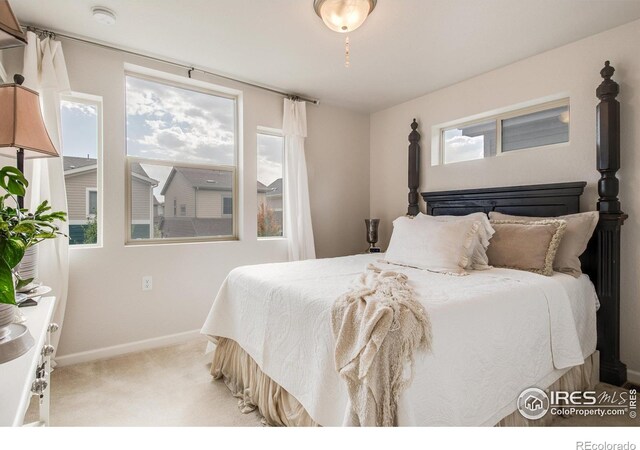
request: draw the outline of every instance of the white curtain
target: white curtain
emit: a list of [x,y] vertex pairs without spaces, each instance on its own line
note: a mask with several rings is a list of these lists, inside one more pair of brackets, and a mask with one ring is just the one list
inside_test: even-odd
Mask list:
[[[24,52],[23,76],[25,77],[24,86],[39,92],[44,121],[52,141],[59,153],[62,154],[61,139],[60,104],[60,95],[71,91],[61,43],[50,38],[40,40],[33,32],[27,32],[28,44]],[[43,201],[48,199],[54,211],[68,211],[66,198],[64,174],[62,157],[27,160],[25,166],[27,177],[30,183],[25,205],[33,209]],[[44,241],[38,244],[38,271],[40,280],[53,289],[53,293],[57,298],[57,306],[53,320],[62,327],[67,297],[69,268],[68,251],[68,238],[60,238]],[[52,334],[52,344],[57,348],[61,332]],[[59,223],[61,231],[68,235],[68,223]]]
[[283,131],[285,143],[285,175],[284,180],[285,192],[285,230],[288,240],[288,253],[291,261],[315,258],[315,250],[309,199],[307,171],[304,147],[304,142],[307,135],[306,108],[306,102],[284,99]]

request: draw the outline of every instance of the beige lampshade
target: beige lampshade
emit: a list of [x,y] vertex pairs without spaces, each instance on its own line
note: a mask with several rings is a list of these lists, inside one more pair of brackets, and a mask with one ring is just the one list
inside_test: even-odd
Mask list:
[[17,84],[5,84],[0,86],[0,155],[15,157],[16,149],[23,149],[25,158],[56,157],[60,155],[51,140],[44,123],[41,113],[38,93]]
[[16,17],[13,13],[9,4],[8,0],[0,0],[0,49],[15,47],[25,45],[27,41],[25,36]]

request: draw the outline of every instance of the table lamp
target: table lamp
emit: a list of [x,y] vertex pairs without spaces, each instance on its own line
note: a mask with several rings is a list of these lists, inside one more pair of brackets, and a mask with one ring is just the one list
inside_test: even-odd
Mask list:
[[[24,173],[24,158],[56,157],[60,156],[51,140],[42,117],[38,93],[22,86],[25,78],[17,73],[14,77],[15,83],[0,85],[0,155],[9,156],[17,155],[17,168]],[[17,198],[20,209],[24,207],[24,200],[21,196]]]

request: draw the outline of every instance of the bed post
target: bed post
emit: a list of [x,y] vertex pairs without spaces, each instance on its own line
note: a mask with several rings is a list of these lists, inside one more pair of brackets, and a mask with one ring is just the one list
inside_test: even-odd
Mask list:
[[408,199],[408,208],[407,215],[416,216],[419,212],[419,196],[418,192],[419,184],[420,160],[420,147],[419,143],[421,136],[417,130],[418,124],[414,117],[411,127],[412,130],[408,138],[410,143],[409,147],[408,168],[408,186],[409,190]]
[[597,169],[601,175],[598,185],[599,199],[597,205],[600,216],[594,243],[597,247],[596,288],[601,305],[598,315],[598,348],[600,352],[600,377],[601,381],[620,386],[627,381],[627,366],[620,361],[620,246],[621,228],[627,216],[622,212],[620,202],[618,198],[619,184],[616,174],[620,167],[620,105],[616,98],[619,92],[619,85],[611,79],[614,69],[607,60],[601,72],[603,80],[595,92],[600,102],[597,107]]

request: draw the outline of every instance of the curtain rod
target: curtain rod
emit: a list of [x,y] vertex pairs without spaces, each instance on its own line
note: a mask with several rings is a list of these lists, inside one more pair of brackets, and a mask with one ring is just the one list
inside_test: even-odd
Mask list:
[[213,72],[207,70],[183,63],[169,60],[154,56],[103,43],[96,41],[41,28],[34,26],[28,25],[22,27],[29,31],[31,31],[41,36],[59,37],[89,45],[95,46],[109,50],[120,52],[158,62],[187,70],[188,77],[191,78],[191,73],[195,72],[199,72],[206,75],[227,80],[280,95],[285,97],[310,103],[317,105],[320,103],[319,99],[310,98],[294,94],[289,93],[272,88]]

